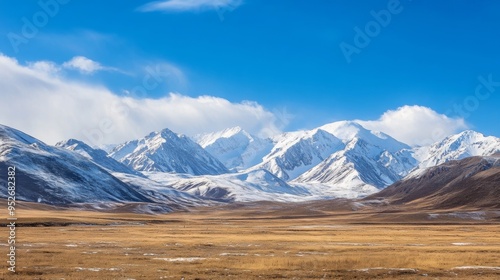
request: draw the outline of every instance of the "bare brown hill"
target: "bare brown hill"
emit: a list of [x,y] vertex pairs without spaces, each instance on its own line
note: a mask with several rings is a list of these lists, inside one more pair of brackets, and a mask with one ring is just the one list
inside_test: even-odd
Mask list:
[[488,157],[473,157],[455,161],[451,161],[435,167],[430,168],[420,174],[411,176],[406,179],[396,183],[380,192],[366,198],[364,200],[383,199],[391,204],[396,205],[406,204],[406,205],[420,208],[437,209],[466,208],[500,208],[500,154]]

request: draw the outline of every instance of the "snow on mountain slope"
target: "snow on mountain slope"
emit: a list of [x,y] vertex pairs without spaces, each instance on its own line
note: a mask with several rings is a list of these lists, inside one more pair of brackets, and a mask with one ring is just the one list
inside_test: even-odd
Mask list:
[[336,137],[342,140],[346,144],[354,139],[362,139],[366,142],[384,149],[390,152],[390,153],[394,153],[404,149],[411,149],[408,145],[400,142],[396,140],[388,135],[381,132],[371,131],[366,129],[361,125],[356,122],[352,121],[339,121],[322,126],[319,128],[330,133]]
[[300,187],[306,190],[310,195],[304,197],[304,201],[313,200],[327,200],[339,198],[344,198],[353,199],[362,198],[375,193],[380,190],[375,187],[367,184],[358,179],[357,178],[358,182],[352,181],[346,184],[336,184],[334,187],[330,184],[326,184],[314,182],[300,183],[293,181],[288,183],[292,186],[296,187]]
[[326,159],[294,180],[294,182],[303,184],[310,183],[327,185],[331,191],[338,189],[362,189],[365,193],[370,192],[374,192],[391,184],[399,180],[410,172],[417,164],[410,151],[410,147],[384,134],[370,131],[365,129],[360,125],[354,122],[338,122],[323,126],[322,128],[328,131],[346,143],[345,148],[332,154]]
[[246,172],[213,176],[196,176],[185,174],[173,174],[154,172],[147,172],[144,174],[154,181],[190,194],[214,200],[227,201],[301,201],[309,199],[313,199],[305,188],[301,187],[292,187],[266,170],[255,170]]
[[451,160],[459,160],[467,157],[478,156],[488,156],[500,152],[500,139],[492,136],[487,137],[480,133],[469,130],[458,134],[450,136],[439,142],[427,147],[414,148],[414,157],[420,162],[419,169],[423,169],[445,163]]
[[[44,202],[50,204],[62,205],[76,203],[139,201],[144,202],[151,202],[148,198],[133,188],[120,181],[103,168],[95,164],[86,158],[74,152],[47,145],[40,141],[15,129],[0,125],[0,169],[4,170],[13,165],[16,169],[16,198],[20,200]],[[0,180],[5,180],[4,176]]]
[[230,172],[221,162],[211,155],[200,146],[184,135],[178,135],[167,129],[158,132],[154,132],[141,139],[130,141],[116,147],[109,156],[138,171],[151,171],[168,172],[185,173],[195,175],[214,175]]
[[[59,144],[67,148],[50,146],[18,130],[0,125],[0,170],[7,175],[7,167],[16,167],[16,199],[31,202],[38,202],[54,205],[75,207],[84,209],[105,210],[120,208],[131,212],[154,214],[186,209],[190,207],[204,205],[214,205],[214,201],[188,194],[150,180],[144,176],[140,177],[130,173],[111,172],[110,168],[120,170],[124,167],[101,158],[97,161],[106,163],[107,169],[93,161],[98,156],[102,156],[102,151],[90,148],[80,141],[70,140]],[[6,176],[0,176],[0,184],[7,185]],[[0,192],[0,197],[5,197],[6,192]]]
[[263,158],[263,162],[248,169],[249,171],[261,169],[267,170],[279,178],[293,184],[308,188],[317,195],[334,195],[343,194],[350,197],[357,197],[356,193],[363,195],[370,194],[395,182],[408,174],[417,164],[408,145],[402,143],[383,133],[370,131],[355,122],[343,121],[325,125],[319,128],[308,131],[289,132],[276,136],[273,140],[275,144],[270,153]]
[[[47,145],[32,137],[12,128],[0,126],[0,169],[5,171],[8,166],[16,166],[18,173],[18,199],[59,205],[90,204],[96,205],[133,204],[148,213],[235,201],[299,201],[340,197],[356,198],[374,193],[400,180],[413,170],[409,178],[431,166],[471,156],[487,156],[500,152],[500,138],[488,137],[476,132],[467,131],[449,137],[429,147],[411,148],[385,134],[367,130],[355,122],[336,122],[313,130],[284,133],[270,140],[259,139],[238,128],[231,129],[197,138],[206,150],[185,136],[180,136],[167,129],[160,132],[154,132],[141,139],[125,143],[115,148],[110,156],[101,150],[96,150],[77,140],[69,140],[58,144],[61,148]],[[231,173],[216,157],[236,170],[249,166],[250,168]],[[147,178],[138,176],[131,168],[145,172]],[[5,178],[0,177],[0,184],[5,183]],[[121,161],[126,167],[109,157]]]
[[108,154],[104,151],[99,149],[95,149],[89,146],[83,142],[78,140],[72,139],[68,139],[70,140],[63,141],[56,144],[56,148],[57,147],[63,148],[77,153],[83,156],[111,172],[115,172],[132,174],[138,176],[143,176],[141,173],[133,170],[123,164],[108,156]]
[[406,166],[404,161],[412,160],[404,157],[401,159],[389,153],[392,162],[390,166],[398,166],[406,171],[401,175],[397,174],[394,170],[396,168],[388,168],[385,164],[386,157],[388,152],[376,146],[371,145],[362,139],[354,139],[346,145],[346,149],[333,154],[327,159],[312,169],[306,172],[295,180],[295,182],[302,183],[319,183],[328,185],[332,188],[340,188],[344,189],[350,186],[354,189],[373,187],[372,190],[383,188],[399,180],[413,168],[413,165]]
[[[206,206],[218,204],[217,201],[183,192],[161,183],[145,178],[123,173],[113,173],[113,175],[128,185],[137,189],[146,195],[157,204],[162,206],[166,206],[170,209],[179,210],[184,210],[191,207],[202,206]],[[162,174],[168,174],[167,172]]]
[[281,179],[287,181],[292,180],[299,176],[304,172],[310,169],[325,159],[331,154],[343,148],[344,144],[339,139],[323,130],[319,129],[314,130],[285,133],[276,137],[274,140],[276,143],[271,152],[263,158],[263,162],[249,169],[250,170],[265,169]]
[[219,132],[195,136],[194,138],[198,144],[224,164],[229,169],[239,171],[253,166],[261,162],[264,156],[270,152],[273,146],[271,139],[263,139],[252,135],[243,130],[239,127],[236,127]]

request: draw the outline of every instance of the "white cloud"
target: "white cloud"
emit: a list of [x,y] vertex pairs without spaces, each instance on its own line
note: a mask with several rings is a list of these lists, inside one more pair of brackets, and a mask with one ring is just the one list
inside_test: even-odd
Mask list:
[[157,1],[151,2],[139,8],[139,11],[146,12],[156,11],[175,12],[198,11],[203,10],[207,10],[234,9],[241,5],[244,2],[241,0],[164,0],[162,1]]
[[20,65],[15,59],[0,54],[0,98],[5,101],[0,103],[0,123],[19,129],[51,144],[67,138],[77,138],[93,145],[117,143],[141,137],[152,131],[168,128],[176,132],[191,135],[219,130],[238,125],[252,133],[261,134],[270,134],[279,132],[278,118],[259,104],[252,102],[233,103],[221,98],[209,96],[190,97],[179,94],[172,94],[160,99],[143,99],[117,96],[105,87],[86,84],[53,75],[38,64],[34,63],[37,67]]
[[404,106],[394,110],[390,110],[384,113],[378,120],[372,121],[356,121],[366,128],[371,130],[380,131],[392,136],[398,140],[411,145],[427,145],[439,141],[452,134],[468,128],[463,118],[451,118],[445,115],[436,112],[428,107],[418,106]]
[[55,63],[50,61],[38,61],[36,62],[28,63],[28,67],[34,70],[39,72],[48,73],[54,75],[60,72],[61,71],[61,67]]
[[[94,145],[117,143],[141,137],[152,131],[169,128],[176,132],[190,135],[221,130],[229,127],[240,126],[252,133],[268,136],[279,132],[287,123],[289,119],[288,114],[273,113],[257,103],[248,101],[234,103],[222,98],[210,96],[190,97],[175,93],[159,99],[145,99],[133,94],[129,96],[118,96],[105,87],[92,85],[71,80],[60,74],[61,67],[49,61],[41,61],[21,65],[14,59],[0,54],[0,98],[5,101],[0,103],[0,123],[22,130],[51,144],[67,138],[77,138]],[[394,110],[386,111],[377,121],[357,121],[368,129],[384,132],[403,142],[413,145],[422,145],[432,143],[468,127],[462,118],[452,118],[438,113],[429,108],[420,106],[405,106]],[[172,78],[183,80],[182,72],[173,71],[169,65],[158,64],[157,68],[146,69],[144,75],[151,78],[142,87],[146,89],[154,84],[154,76],[158,79]]]
[[67,69],[72,69],[77,70],[84,74],[92,74],[98,71],[107,70],[114,70],[113,68],[107,67],[102,66],[100,63],[87,58],[82,56],[75,56],[70,60],[62,64],[62,68],[63,67]]

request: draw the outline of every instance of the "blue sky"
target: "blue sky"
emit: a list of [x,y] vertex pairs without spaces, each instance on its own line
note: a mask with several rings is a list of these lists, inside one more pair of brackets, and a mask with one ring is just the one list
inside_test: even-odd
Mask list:
[[[84,57],[97,64],[99,69],[91,68],[90,73],[67,70],[61,79],[107,88],[116,95],[124,96],[142,82],[149,68],[161,65],[163,73],[169,72],[169,76],[151,90],[147,89],[141,97],[160,98],[174,92],[193,98],[208,94],[237,104],[245,100],[256,102],[268,112],[294,116],[281,129],[288,130],[313,127],[332,121],[347,119],[377,120],[384,112],[408,105],[424,106],[452,118],[463,118],[469,127],[489,135],[500,136],[499,118],[500,88],[496,82],[500,82],[500,2],[491,0],[479,1],[424,1],[397,0],[382,1],[314,0],[310,1],[216,0],[174,0],[151,3],[147,1],[114,1],[40,0],[44,3],[57,3],[57,10],[33,36],[16,47],[12,46],[12,34],[22,35],[24,18],[33,23],[43,7],[35,1],[0,1],[0,52],[25,66],[36,61],[47,61],[71,69],[69,61],[76,57]],[[374,28],[369,42],[361,47],[355,45],[356,27],[363,31],[369,25]],[[340,47],[343,42],[358,50],[347,59]],[[374,14],[390,15],[390,20],[373,25]],[[489,86],[485,85],[484,80],[490,80]]]

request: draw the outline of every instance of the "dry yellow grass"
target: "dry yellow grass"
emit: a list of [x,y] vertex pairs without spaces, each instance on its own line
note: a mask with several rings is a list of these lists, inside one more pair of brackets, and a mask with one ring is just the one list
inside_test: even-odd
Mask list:
[[[337,217],[280,219],[244,217],[236,212],[201,212],[155,216],[67,211],[45,211],[25,210],[18,213],[21,223],[32,225],[18,228],[17,274],[10,274],[6,267],[0,273],[0,279],[182,279],[297,279],[500,279],[500,271],[492,268],[500,266],[500,225],[457,224],[453,225],[368,225],[340,223]],[[486,266],[491,268],[455,269],[463,266]],[[57,226],[32,226],[42,224],[49,224],[56,221]],[[0,236],[7,236],[6,228],[2,228]]]

